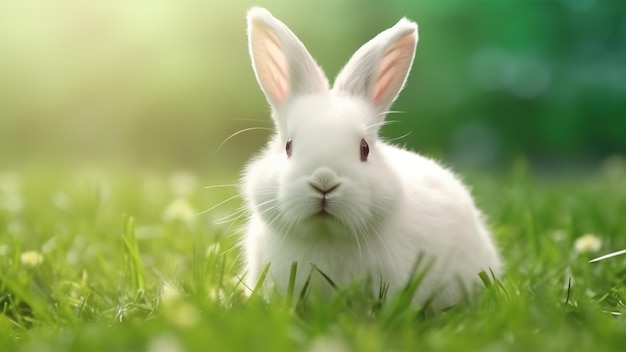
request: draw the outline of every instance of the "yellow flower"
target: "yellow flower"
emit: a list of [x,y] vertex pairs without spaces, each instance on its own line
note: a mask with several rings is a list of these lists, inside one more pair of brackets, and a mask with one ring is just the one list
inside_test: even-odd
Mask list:
[[163,216],[164,221],[169,222],[179,221],[190,224],[196,220],[197,214],[189,202],[183,199],[177,199],[170,203],[164,211]]
[[602,245],[602,240],[597,236],[593,234],[586,234],[579,237],[575,240],[574,245],[576,252],[581,253],[591,253],[599,251]]
[[44,258],[39,252],[35,251],[29,251],[21,253],[20,258],[22,265],[30,267],[34,267],[38,266],[43,262]]
[[197,325],[200,319],[200,316],[198,308],[186,302],[178,302],[177,304],[167,305],[164,308],[165,317],[166,317],[168,321],[179,327],[188,328]]

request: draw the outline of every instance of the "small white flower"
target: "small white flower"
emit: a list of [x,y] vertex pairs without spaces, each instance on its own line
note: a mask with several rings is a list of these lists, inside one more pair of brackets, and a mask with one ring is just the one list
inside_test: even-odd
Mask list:
[[170,179],[170,186],[174,194],[178,196],[187,196],[193,192],[197,187],[197,177],[193,174],[189,172],[180,171],[172,175]]
[[21,253],[20,258],[22,265],[30,267],[34,267],[38,266],[43,262],[44,258],[41,253],[40,253],[36,251],[28,251]]
[[196,220],[197,214],[189,202],[184,199],[177,199],[168,205],[163,214],[163,218],[166,222],[170,222],[179,221],[190,224]]
[[602,245],[602,241],[601,238],[593,234],[586,234],[579,237],[575,240],[574,245],[575,250],[579,253],[591,253],[599,251]]
[[176,287],[166,282],[165,281],[162,285],[161,294],[161,300],[165,303],[171,302],[179,298],[180,297],[180,293]]
[[164,334],[162,335],[158,335],[149,340],[147,344],[146,350],[149,352],[180,352],[184,351],[184,350],[180,343],[174,335],[168,334]]

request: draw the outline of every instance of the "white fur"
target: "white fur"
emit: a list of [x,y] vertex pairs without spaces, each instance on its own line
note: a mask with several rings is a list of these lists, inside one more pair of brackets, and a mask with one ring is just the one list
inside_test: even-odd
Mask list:
[[[296,289],[301,287],[313,264],[341,286],[368,276],[376,280],[373,289],[377,290],[381,284],[388,284],[390,293],[396,292],[408,282],[417,259],[422,256],[432,264],[415,297],[420,305],[434,295],[433,308],[438,309],[455,304],[479,282],[478,271],[501,273],[501,261],[481,214],[475,206],[469,191],[452,173],[432,160],[382,141],[378,137],[378,130],[384,122],[385,113],[405,83],[412,62],[417,41],[417,25],[403,18],[394,26],[381,33],[357,51],[338,76],[333,88],[329,90],[326,78],[303,45],[292,32],[265,9],[253,8],[248,12],[249,47],[256,76],[271,106],[276,132],[263,152],[246,166],[242,181],[242,190],[250,215],[244,240],[246,284],[254,288],[266,263],[271,263],[264,285],[286,290],[292,261],[299,262]],[[360,160],[362,138],[370,145],[367,161]],[[288,158],[285,149],[288,139],[292,139],[292,154]],[[322,286],[327,285],[324,280],[314,276],[314,284]],[[318,216],[322,209],[331,216]]]

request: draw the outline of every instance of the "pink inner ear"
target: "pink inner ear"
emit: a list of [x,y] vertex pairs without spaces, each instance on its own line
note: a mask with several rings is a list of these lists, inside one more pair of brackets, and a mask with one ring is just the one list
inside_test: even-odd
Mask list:
[[385,103],[390,103],[402,87],[412,58],[412,48],[414,45],[412,35],[408,35],[398,40],[386,50],[381,60],[377,77],[372,92],[372,100],[376,105],[383,101],[390,100]]
[[374,103],[379,103],[383,96],[385,92],[389,91],[389,87],[393,82],[394,77],[391,71],[393,67],[397,65],[398,60],[396,57],[390,58],[386,57],[381,63],[381,67],[374,88],[372,99]]
[[287,98],[289,86],[288,65],[287,59],[284,54],[279,40],[275,34],[266,28],[261,27],[257,28],[259,36],[257,37],[259,41],[255,46],[257,50],[255,54],[257,72],[259,80],[265,91],[269,96],[278,102],[282,102]]
[[281,102],[285,100],[287,96],[288,86],[288,78],[287,61],[278,42],[276,37],[272,35],[271,40],[267,40],[266,49],[269,56],[270,63],[269,67],[271,75],[271,79],[276,89],[274,89],[276,98]]

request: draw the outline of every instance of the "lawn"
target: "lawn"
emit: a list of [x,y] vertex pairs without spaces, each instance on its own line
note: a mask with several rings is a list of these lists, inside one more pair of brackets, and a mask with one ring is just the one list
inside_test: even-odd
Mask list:
[[488,219],[507,264],[506,275],[496,282],[487,280],[484,295],[434,317],[408,305],[401,295],[383,300],[363,293],[359,286],[341,288],[333,299],[323,301],[312,297],[274,297],[269,303],[254,294],[249,298],[237,278],[240,263],[236,246],[243,217],[236,188],[225,184],[236,183],[236,175],[215,175],[209,170],[190,172],[155,171],[130,167],[103,170],[83,167],[27,168],[0,171],[0,351],[335,351],[468,350],[505,351],[623,351],[626,345],[626,255],[589,263],[590,259],[626,248],[626,167],[617,159],[587,173],[551,175],[530,173],[524,161],[499,174],[472,174],[465,177]]

